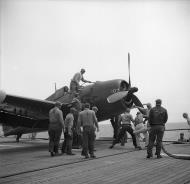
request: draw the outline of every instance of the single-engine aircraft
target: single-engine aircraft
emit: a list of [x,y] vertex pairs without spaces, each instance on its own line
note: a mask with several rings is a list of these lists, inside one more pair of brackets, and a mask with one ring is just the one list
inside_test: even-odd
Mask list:
[[[0,123],[4,125],[13,127],[14,128],[6,133],[5,132],[5,136],[14,135],[18,135],[26,133],[47,131],[48,129],[49,119],[48,115],[49,111],[54,105],[56,100],[62,103],[62,109],[64,117],[65,118],[72,104],[72,101],[75,96],[72,92],[65,93],[64,87],[55,92],[45,100],[34,99],[8,94],[0,90]],[[131,87],[130,74],[130,56],[128,53],[128,61],[129,79],[129,83],[122,79],[118,79],[106,81],[98,81],[92,84],[84,86],[80,89],[78,93],[78,97],[82,103],[87,102],[98,107],[98,111],[97,116],[99,122],[110,119],[115,133],[117,128],[115,117],[116,117],[125,111],[127,107],[131,108],[134,104],[138,106],[143,107],[141,101],[133,94],[139,90],[135,87]]]

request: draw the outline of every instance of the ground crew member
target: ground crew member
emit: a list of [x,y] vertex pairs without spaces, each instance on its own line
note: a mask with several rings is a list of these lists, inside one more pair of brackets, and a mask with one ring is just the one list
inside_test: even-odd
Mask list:
[[145,108],[134,105],[134,108],[138,108],[140,112],[141,111],[144,115],[142,116],[145,118],[144,123],[145,124],[147,120],[147,126],[148,132],[150,130],[150,126],[148,120],[150,110],[152,107],[151,103],[146,103],[148,104],[143,104],[147,106],[147,108]]
[[85,73],[85,69],[81,69],[81,71],[75,74],[71,80],[70,85],[70,91],[73,92],[78,92],[79,88],[79,82],[81,81],[85,83],[91,83],[93,82],[84,79],[83,74]]
[[162,141],[165,129],[165,123],[167,122],[168,118],[167,110],[161,106],[162,101],[159,99],[157,99],[156,102],[156,106],[150,110],[149,115],[149,122],[150,126],[149,137],[149,143],[147,149],[147,158],[149,158],[153,157],[152,152],[152,150],[154,145],[155,139],[156,141],[156,150],[157,158],[162,158],[161,154],[160,156],[161,151]]
[[133,142],[133,146],[134,144],[135,148],[138,148],[136,142],[136,138],[133,132],[133,130],[131,126],[131,121],[134,122],[134,120],[131,114],[130,115],[130,110],[131,109],[127,108],[125,113],[120,116],[120,120],[119,120],[121,123],[122,128],[121,129],[119,133],[117,138],[115,139],[110,147],[111,148],[113,148],[115,144],[119,143],[120,141],[124,136],[127,130],[127,132],[131,135]]
[[82,134],[78,126],[77,125],[79,112],[80,112],[82,108],[82,104],[77,96],[74,98],[73,98],[72,102],[72,106],[75,110],[74,114],[74,118],[73,133],[73,148],[79,149],[80,147],[81,149],[82,143]]
[[[96,141],[96,135],[95,133],[96,129],[98,133],[99,132],[99,128],[98,123],[96,124],[94,125],[94,129],[95,129],[94,134],[94,138]],[[96,115],[98,111],[98,108],[95,106],[93,106],[92,109],[95,113]],[[84,150],[83,149],[81,155],[85,156]],[[95,148],[94,151],[96,151]],[[97,121],[98,122],[98,118]]]
[[62,111],[60,109],[62,104],[60,102],[56,102],[55,105],[55,107],[50,110],[49,113],[49,126],[48,130],[49,138],[49,151],[52,157],[53,156],[58,154],[58,150],[61,134],[63,129],[63,133],[64,131],[64,123]]
[[62,145],[62,153],[66,153],[68,155],[74,155],[76,154],[72,153],[72,149],[73,135],[73,130],[74,118],[74,114],[76,110],[77,109],[71,108],[70,109],[70,113],[68,113],[65,119],[65,128],[64,137],[64,141]]
[[88,150],[91,158],[95,158],[96,156],[94,154],[94,147],[95,135],[94,137],[95,131],[94,126],[98,127],[98,124],[96,116],[94,111],[92,110],[90,110],[90,105],[89,103],[85,103],[84,108],[84,110],[79,113],[78,123],[79,127],[81,127],[83,134],[83,153],[81,153],[85,158],[89,158],[88,152]]
[[134,123],[135,129],[134,133],[136,137],[137,148],[138,146],[140,150],[141,149],[140,142],[140,133],[143,133],[145,140],[145,147],[149,146],[148,145],[148,135],[147,128],[145,128],[145,125],[143,123],[143,116],[141,112],[137,112]]
[[[188,113],[183,113],[183,116],[186,120],[189,127],[190,129],[190,119]],[[188,130],[189,134],[189,143],[190,141],[190,130]]]

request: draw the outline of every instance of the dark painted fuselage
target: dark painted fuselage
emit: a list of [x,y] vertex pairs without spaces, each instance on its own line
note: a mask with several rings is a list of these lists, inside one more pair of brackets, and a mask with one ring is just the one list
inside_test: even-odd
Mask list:
[[[11,126],[15,128],[20,127],[32,128],[35,131],[42,131],[48,129],[49,120],[48,116],[49,110],[55,105],[51,102],[59,101],[63,103],[62,112],[63,110],[64,118],[69,111],[70,105],[74,97],[74,94],[69,92],[65,93],[62,88],[54,93],[45,100],[38,100],[34,99],[15,96],[11,95],[7,95],[3,103],[8,107],[0,109],[0,122],[6,125]],[[92,105],[97,106],[99,110],[97,114],[98,121],[103,121],[109,119],[122,113],[125,111],[126,107],[131,107],[133,103],[131,99],[124,98],[114,103],[108,103],[107,97],[119,91],[123,91],[128,89],[128,84],[125,80],[117,79],[116,80],[104,81],[98,81],[93,84],[88,85],[83,87],[79,90],[79,95],[78,97],[82,103],[88,102]]]

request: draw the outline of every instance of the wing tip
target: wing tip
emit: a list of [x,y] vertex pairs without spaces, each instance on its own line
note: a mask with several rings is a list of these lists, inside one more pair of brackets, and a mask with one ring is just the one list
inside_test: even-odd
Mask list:
[[0,90],[0,104],[3,103],[6,97],[6,93],[2,90]]

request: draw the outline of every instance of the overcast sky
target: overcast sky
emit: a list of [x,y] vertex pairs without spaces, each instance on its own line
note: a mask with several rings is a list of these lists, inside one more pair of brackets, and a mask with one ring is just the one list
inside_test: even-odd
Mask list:
[[167,108],[170,122],[184,121],[181,115],[184,112],[190,112],[190,86],[189,82],[190,76],[190,1],[180,0],[105,0],[73,0],[69,1],[59,0],[0,0],[1,10],[0,40],[1,45],[0,76],[0,88],[12,94],[41,99],[45,99],[49,95],[54,92],[54,84],[56,81],[58,89],[64,85],[69,85],[70,80],[75,72],[77,72],[82,68],[86,68],[85,79],[93,81],[102,81],[120,78],[128,81],[127,54],[129,51],[131,55],[131,77],[132,85],[139,88],[137,95],[143,103],[150,102],[154,105],[155,98],[161,98],[163,101],[163,106]]

